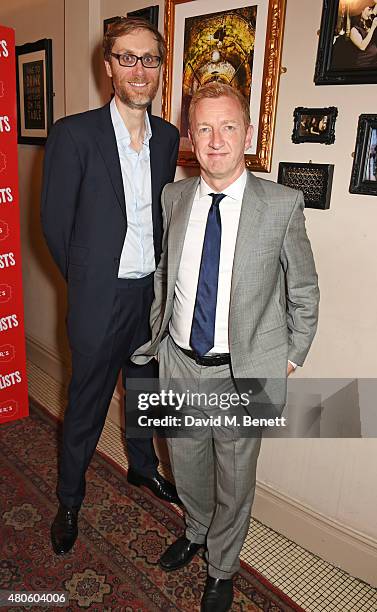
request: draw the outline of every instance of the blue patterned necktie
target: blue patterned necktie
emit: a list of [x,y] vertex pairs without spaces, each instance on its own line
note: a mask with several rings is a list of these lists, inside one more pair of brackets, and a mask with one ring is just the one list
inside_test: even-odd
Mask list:
[[190,339],[190,346],[199,356],[203,356],[214,346],[215,324],[217,297],[219,268],[221,242],[221,217],[219,207],[220,202],[226,195],[221,193],[217,194],[211,193],[212,203],[208,214],[203,245],[193,317]]

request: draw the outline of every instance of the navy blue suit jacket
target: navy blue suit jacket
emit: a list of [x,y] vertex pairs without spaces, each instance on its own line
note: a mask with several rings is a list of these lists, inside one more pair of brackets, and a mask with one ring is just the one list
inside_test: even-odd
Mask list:
[[[56,122],[47,141],[45,155],[41,213],[43,231],[54,260],[68,283],[68,334],[71,348],[89,356],[98,349],[104,337],[111,315],[115,294],[120,257],[127,229],[127,220],[125,199],[120,164],[115,135],[111,119],[109,104],[101,108],[63,118]],[[160,118],[151,116],[150,162],[151,166],[153,230],[156,266],[161,258],[162,220],[160,198],[163,187],[174,179],[179,143],[179,135],[176,128]]]

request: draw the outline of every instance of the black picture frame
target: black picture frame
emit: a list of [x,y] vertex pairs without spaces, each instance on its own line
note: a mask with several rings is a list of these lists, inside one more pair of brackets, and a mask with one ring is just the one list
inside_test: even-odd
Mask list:
[[[127,13],[127,17],[140,18],[146,19],[148,21],[156,27],[158,27],[159,5],[155,5],[132,11]],[[120,16],[117,16],[104,20],[104,34],[106,33],[108,26],[120,19]]]
[[338,113],[338,109],[334,107],[315,108],[297,107],[294,111],[294,126],[292,136],[293,143],[298,144],[308,142],[329,144],[333,144],[335,140],[335,124]]
[[105,19],[103,23],[104,31],[104,35],[105,35],[108,28],[111,24],[117,21],[122,17],[120,16],[116,16],[108,19]]
[[[352,14],[352,5],[344,0],[323,0],[323,6],[314,79],[316,85],[339,84],[362,84],[377,83],[377,52],[375,57],[370,59],[366,56],[359,55],[366,52],[358,49],[350,39],[351,28],[360,25],[357,15]],[[377,36],[376,30],[373,37]]]
[[42,39],[35,42],[29,43],[16,47],[16,68],[17,102],[18,144],[44,145],[47,138],[53,122],[53,83],[52,60],[52,39]]
[[377,196],[377,114],[362,114],[359,117],[353,166],[351,174],[351,178],[349,190],[350,193],[365,195],[372,195]]
[[127,17],[142,18],[146,19],[148,21],[156,27],[158,27],[159,5],[154,5],[137,10],[133,11],[127,13]]
[[279,162],[278,183],[303,191],[305,206],[307,208],[312,208],[322,210],[329,209],[330,205],[334,165],[330,164],[302,163],[296,162]]

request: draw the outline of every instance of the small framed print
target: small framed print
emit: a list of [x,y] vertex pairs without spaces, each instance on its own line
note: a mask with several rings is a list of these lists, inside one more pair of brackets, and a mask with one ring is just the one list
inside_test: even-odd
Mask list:
[[104,28],[104,35],[106,34],[108,27],[122,18],[121,16],[114,16],[116,17],[109,18],[104,20],[103,24]]
[[127,17],[138,18],[142,18],[148,21],[156,27],[158,27],[159,5],[154,5],[156,6],[151,6],[143,8],[138,10],[132,11],[127,13]]
[[[151,6],[140,9],[126,13],[128,18],[142,18],[148,21],[155,26],[158,27],[159,5],[154,5],[156,6]],[[104,35],[106,32],[108,27],[113,23],[125,17],[123,16],[117,16],[104,20]]]
[[324,210],[330,208],[330,203],[334,165],[330,164],[300,163],[286,162],[279,162],[278,183],[303,191],[305,206],[307,208],[312,208]]
[[377,195],[377,114],[362,114],[359,118],[357,131],[356,146],[353,166],[349,191],[351,193],[367,195]]
[[52,76],[52,39],[44,39],[20,46],[16,46],[17,93],[18,143],[40,145],[45,143],[53,121],[53,99]]
[[292,141],[296,144],[308,142],[329,144],[333,144],[335,140],[335,124],[338,113],[337,107],[317,108],[313,108],[297,107],[294,111],[294,126],[292,136]]

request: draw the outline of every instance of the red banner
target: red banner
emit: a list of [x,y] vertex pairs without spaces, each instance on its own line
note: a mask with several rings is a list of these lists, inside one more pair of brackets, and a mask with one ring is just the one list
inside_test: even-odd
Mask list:
[[17,136],[15,45],[14,30],[0,25],[0,423],[28,416],[28,403],[24,328],[19,216],[18,185]]

